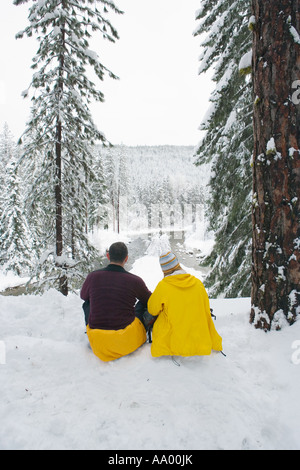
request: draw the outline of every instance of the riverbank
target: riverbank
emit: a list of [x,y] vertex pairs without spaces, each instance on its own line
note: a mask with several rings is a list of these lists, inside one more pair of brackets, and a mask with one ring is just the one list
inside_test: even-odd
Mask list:
[[129,257],[127,265],[127,269],[131,269],[135,261],[147,254],[155,256],[159,256],[160,239],[162,243],[176,253],[181,263],[191,268],[199,270],[203,275],[207,274],[208,268],[200,266],[201,258],[212,251],[214,240],[210,237],[202,238],[194,232],[190,230],[177,230],[173,231],[163,230],[157,230],[140,232],[122,232],[119,234],[112,231],[103,230],[97,231],[90,235],[91,240],[94,245],[102,255],[102,260],[106,264],[105,255],[105,251],[109,248],[110,244],[118,241],[122,241],[128,245]]
[[[166,241],[172,251],[176,253],[181,264],[200,272],[203,280],[209,271],[209,268],[200,266],[201,257],[205,255],[212,249],[213,241],[211,238],[201,240],[195,233],[187,230],[167,231],[161,232],[157,230],[151,232],[147,231],[143,232],[125,232],[119,234],[113,231],[105,230],[98,230],[91,234],[90,237],[92,244],[98,249],[99,257],[95,262],[94,269],[99,269],[107,265],[106,251],[113,242],[118,241],[122,241],[127,244],[129,253],[129,258],[125,268],[129,271],[133,268],[135,261],[148,254],[159,257],[160,238],[166,245]],[[27,277],[22,278],[10,273],[4,274],[0,272],[0,295],[8,296],[11,295],[15,296],[34,291],[34,287],[31,288],[26,285],[29,280]]]

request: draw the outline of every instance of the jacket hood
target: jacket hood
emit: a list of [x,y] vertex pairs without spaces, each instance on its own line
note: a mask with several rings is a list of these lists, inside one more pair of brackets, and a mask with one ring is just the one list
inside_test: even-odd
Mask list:
[[197,280],[195,277],[189,274],[179,274],[175,275],[171,275],[164,278],[163,281],[171,285],[182,288],[188,288],[193,286],[196,284]]

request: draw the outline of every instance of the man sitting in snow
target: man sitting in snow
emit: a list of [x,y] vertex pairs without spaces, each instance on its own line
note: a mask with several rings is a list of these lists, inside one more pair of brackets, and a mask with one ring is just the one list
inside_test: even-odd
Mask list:
[[222,351],[222,339],[217,332],[211,317],[209,299],[205,289],[201,281],[195,277],[183,271],[175,254],[169,251],[160,256],[160,264],[165,278],[159,282],[148,302],[148,310],[150,314],[158,317],[153,327],[152,345],[151,350],[152,356],[157,357],[166,355],[177,356],[209,355],[213,349],[217,351]]
[[[88,275],[82,287],[80,295],[83,300],[89,303],[89,313],[86,317],[87,333],[91,347],[95,355],[104,361],[110,361],[129,354],[146,342],[146,330],[143,324],[143,314],[151,293],[141,278],[126,271],[124,267],[128,259],[128,251],[126,245],[121,242],[116,242],[110,246],[107,256],[110,262],[106,268],[95,271]],[[137,299],[139,303],[135,306]]]

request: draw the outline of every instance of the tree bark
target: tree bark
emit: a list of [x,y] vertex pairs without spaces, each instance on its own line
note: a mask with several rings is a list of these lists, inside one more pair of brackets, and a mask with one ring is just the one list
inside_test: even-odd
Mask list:
[[254,99],[253,201],[252,218],[253,225],[252,274],[252,307],[250,320],[257,328],[268,329],[280,329],[283,323],[293,324],[300,311],[300,152],[300,105],[296,98],[295,81],[300,80],[300,0],[252,0],[252,13],[255,18],[253,29],[253,59],[252,63]]
[[[55,196],[56,218],[56,257],[57,255],[56,265],[61,268],[66,268],[61,259],[58,259],[63,256],[63,221],[62,206],[63,202],[62,197],[62,123],[59,114],[58,114],[56,122],[56,139],[55,150],[56,154],[55,163]],[[64,59],[65,37],[65,30],[62,26],[62,39],[61,44],[62,50],[59,59],[59,74],[57,92],[58,112],[61,106],[60,101],[62,101],[64,85],[63,80]],[[59,278],[59,291],[66,296],[68,295],[68,282],[66,274],[62,274]]]

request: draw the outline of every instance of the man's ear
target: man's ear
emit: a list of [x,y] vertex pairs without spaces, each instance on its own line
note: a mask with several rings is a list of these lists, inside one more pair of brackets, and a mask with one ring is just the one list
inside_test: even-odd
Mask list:
[[107,258],[110,262],[110,258],[109,253],[107,250],[106,255]]

